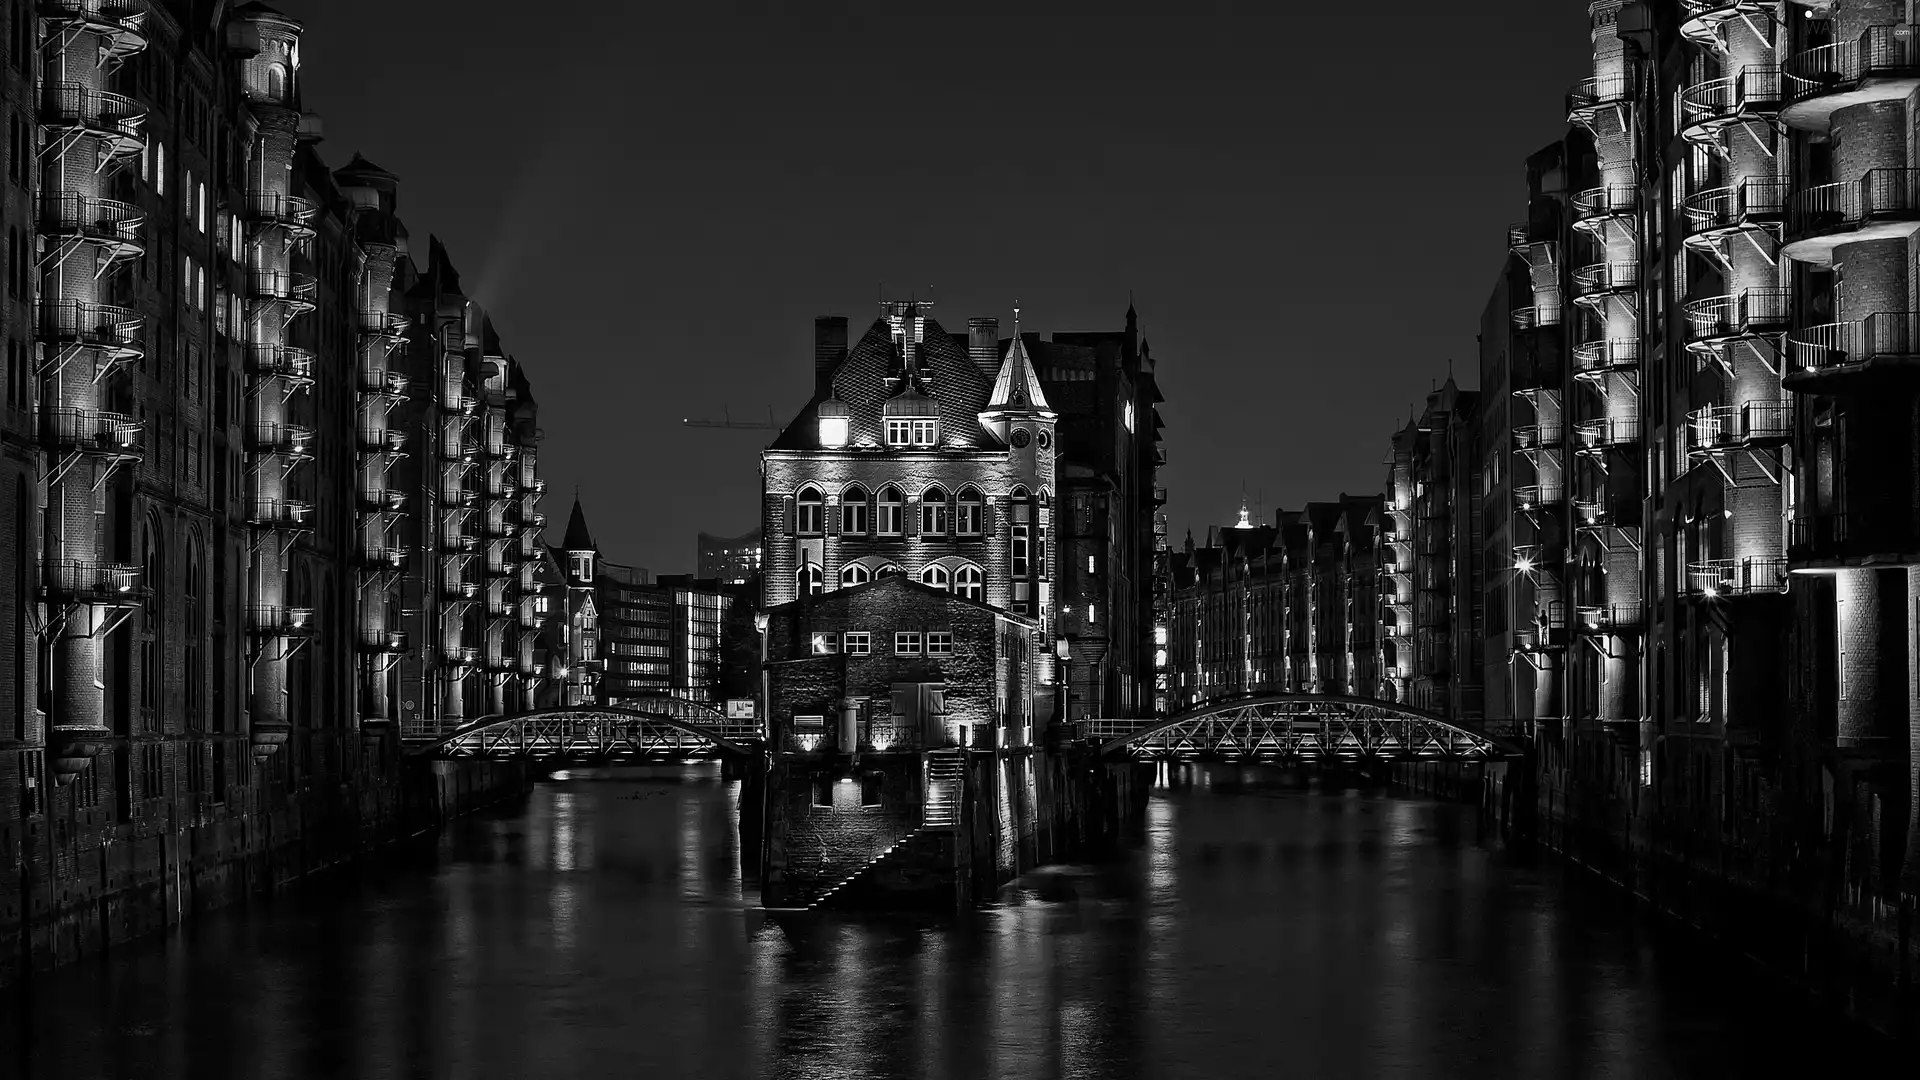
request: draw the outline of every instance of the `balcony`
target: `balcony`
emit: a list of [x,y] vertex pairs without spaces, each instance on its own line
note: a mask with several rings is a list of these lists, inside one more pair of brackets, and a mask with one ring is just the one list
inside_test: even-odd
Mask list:
[[278,303],[297,313],[311,311],[316,305],[317,285],[312,275],[278,270],[255,269],[248,275],[248,297],[257,303]]
[[264,637],[297,637],[309,635],[313,629],[313,609],[275,605],[249,605],[248,610],[248,631],[254,635]]
[[452,601],[472,601],[478,597],[478,585],[473,582],[453,580],[442,580],[442,596],[446,599]]
[[1595,453],[1628,447],[1638,442],[1640,435],[1639,417],[1609,417],[1581,421],[1573,425],[1572,430],[1574,443],[1577,450],[1584,453]]
[[362,489],[359,493],[360,510],[377,513],[398,513],[404,509],[407,497],[404,491],[391,488],[376,488],[374,489]]
[[1793,428],[1792,410],[1790,404],[1771,402],[1749,402],[1741,404],[1705,407],[1691,411],[1688,415],[1691,453],[1698,455],[1782,445],[1792,440]]
[[1836,111],[1857,104],[1905,99],[1920,83],[1920,50],[1915,50],[1914,27],[1903,24],[1870,25],[1858,38],[1810,49],[1789,58],[1783,68],[1787,98],[1779,118],[1789,126],[1814,131],[1826,131]]
[[471,509],[478,503],[478,492],[470,489],[462,488],[448,490],[444,488],[441,493],[441,500],[444,505],[464,509]]
[[44,442],[55,451],[119,458],[137,456],[142,452],[144,428],[142,423],[124,414],[80,408],[55,408],[43,412],[41,429]]
[[478,551],[479,541],[477,537],[457,533],[455,534],[443,534],[441,538],[441,548],[444,553],[457,555],[472,555]]
[[133,98],[72,83],[48,83],[43,86],[39,121],[54,135],[71,134],[89,136],[100,140],[107,155],[116,159],[139,154],[145,145],[143,128],[147,110]]
[[307,528],[312,515],[312,509],[309,503],[297,500],[269,498],[255,498],[250,505],[248,519],[249,524],[262,529],[303,530]]
[[445,659],[448,664],[455,667],[470,668],[478,665],[480,658],[480,651],[477,647],[465,646],[452,646],[445,650]]
[[1876,312],[1857,320],[1812,326],[1790,332],[1788,339],[1791,367],[1782,382],[1789,390],[1830,394],[1844,388],[1848,382],[1870,375],[1906,370],[1910,372],[1919,360],[1915,312]]
[[1517,425],[1512,428],[1513,441],[1516,449],[1524,451],[1557,448],[1562,439],[1563,431],[1558,423],[1540,424]]
[[388,571],[401,569],[407,560],[408,550],[404,545],[385,543],[373,543],[363,545],[361,553],[362,565],[373,570]]
[[1511,309],[1510,316],[1516,331],[1525,332],[1560,326],[1561,321],[1561,306],[1558,302]]
[[1576,378],[1597,379],[1608,373],[1636,368],[1640,361],[1640,343],[1633,339],[1603,340],[1580,344],[1572,350]]
[[379,654],[396,654],[406,652],[409,639],[404,631],[377,628],[361,627],[359,633],[359,647],[364,652]]
[[45,565],[45,593],[50,602],[89,604],[120,607],[137,603],[144,593],[141,584],[141,570],[138,566],[74,561],[56,561]]
[[250,453],[283,457],[294,460],[304,460],[311,457],[311,446],[314,436],[312,429],[284,422],[260,422],[251,425],[248,432],[248,449]]
[[1565,503],[1566,495],[1564,484],[1537,484],[1515,485],[1512,490],[1515,509],[1525,512],[1540,512],[1556,509]]
[[1770,177],[1750,177],[1732,185],[1705,189],[1689,194],[1682,205],[1686,220],[1686,242],[1696,249],[1713,247],[1731,235],[1769,226],[1782,220],[1786,213],[1788,186],[1787,181]]
[[1587,632],[1611,634],[1635,632],[1644,625],[1644,614],[1640,603],[1589,605],[1578,606],[1576,614],[1578,623]]
[[1614,261],[1587,265],[1572,271],[1577,304],[1584,302],[1590,305],[1606,295],[1631,292],[1638,288],[1640,280],[1640,265],[1634,261]]
[[251,192],[246,197],[247,216],[250,221],[263,226],[284,230],[293,238],[308,238],[315,233],[310,221],[319,211],[319,207],[311,201],[283,193],[269,192]]
[[1627,106],[1634,98],[1633,81],[1624,74],[1585,78],[1570,89],[1566,98],[1568,122],[1586,128],[1591,128],[1598,113],[1607,108]]
[[357,429],[357,444],[360,452],[374,454],[396,454],[403,451],[407,441],[407,434],[404,429],[394,428],[383,428],[363,426]]
[[485,533],[490,538],[505,538],[511,536],[513,529],[503,516],[495,517],[490,516],[485,524]]
[[75,300],[50,300],[41,300],[39,307],[39,335],[41,340],[57,347],[94,349],[105,353],[109,362],[136,359],[144,353],[141,335],[144,325],[143,317],[130,309]]
[[1693,300],[1681,306],[1688,325],[1688,345],[1690,349],[1711,351],[1736,339],[1785,331],[1790,320],[1790,306],[1785,289],[1748,289],[1736,295],[1724,295]]
[[1630,216],[1637,210],[1638,190],[1633,184],[1611,184],[1588,189],[1575,194],[1571,199],[1575,220],[1575,227],[1591,232],[1600,224],[1611,218]]
[[1786,592],[1789,561],[1783,557],[1751,557],[1716,559],[1689,563],[1687,569],[1687,589],[1690,594],[1710,599],[1714,598]]
[[1830,266],[1834,249],[1841,244],[1891,238],[1905,238],[1920,232],[1920,168],[1875,168],[1853,181],[1812,186],[1794,192],[1788,202],[1783,253],[1794,260]]
[[404,337],[409,325],[409,320],[404,313],[385,311],[363,311],[358,312],[357,324],[359,332],[366,336],[381,338],[397,338]]
[[1567,643],[1567,617],[1566,606],[1561,601],[1552,601],[1535,611],[1530,625],[1517,626],[1513,633],[1514,651],[1521,653],[1540,653],[1564,651]]
[[358,389],[362,395],[377,398],[384,398],[395,402],[405,399],[410,380],[405,374],[389,370],[370,370],[362,367],[359,374]]
[[1802,517],[1790,522],[1788,557],[1797,568],[1832,568],[1865,565],[1920,565],[1920,516],[1913,505],[1897,498],[1883,496],[1856,500],[1846,508]]
[[307,350],[290,346],[274,344],[250,344],[247,349],[249,371],[259,377],[283,379],[293,383],[306,384],[312,381],[314,366],[314,355]]
[[39,201],[39,228],[43,235],[62,243],[89,243],[98,246],[107,262],[136,257],[145,249],[140,232],[146,216],[138,206],[116,200],[59,192],[44,192]]
[[1778,112],[1782,99],[1782,81],[1780,69],[1772,65],[1750,65],[1740,68],[1733,76],[1698,83],[1684,89],[1681,98],[1683,121],[1682,134],[1690,143],[1716,145],[1722,131],[1731,124],[1762,121]]
[[102,38],[107,54],[122,59],[142,51],[147,45],[144,24],[148,14],[147,0],[40,0],[34,5],[38,14],[52,25],[56,32],[69,26]]

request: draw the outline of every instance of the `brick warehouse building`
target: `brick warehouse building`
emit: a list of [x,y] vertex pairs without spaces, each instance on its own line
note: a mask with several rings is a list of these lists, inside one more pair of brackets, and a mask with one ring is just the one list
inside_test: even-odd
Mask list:
[[1,577],[0,814],[0,937],[20,933],[25,946],[7,958],[62,959],[336,859],[397,824],[400,724],[419,735],[526,700],[538,684],[518,567],[538,518],[534,404],[523,372],[501,351],[482,310],[461,295],[439,245],[418,251],[395,215],[396,180],[360,158],[333,173],[319,159],[320,122],[300,109],[300,24],[266,7],[98,0],[6,5],[9,124],[4,406],[0,412],[6,543]]

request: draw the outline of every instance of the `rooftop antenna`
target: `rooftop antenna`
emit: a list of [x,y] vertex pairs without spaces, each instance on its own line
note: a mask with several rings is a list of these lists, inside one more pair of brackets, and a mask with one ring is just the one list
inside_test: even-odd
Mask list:
[[1013,301],[1014,331],[1014,338],[1017,340],[1020,336],[1019,326],[1020,310],[1019,302],[1017,298]]

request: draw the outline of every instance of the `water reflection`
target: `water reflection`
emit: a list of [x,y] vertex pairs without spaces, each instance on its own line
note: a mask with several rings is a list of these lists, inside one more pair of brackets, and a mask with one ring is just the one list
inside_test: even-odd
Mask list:
[[964,920],[825,920],[782,928],[742,900],[735,789],[710,772],[584,776],[541,788],[524,812],[459,822],[423,864],[420,852],[271,904],[202,919],[188,932],[53,975],[0,1010],[0,1046],[19,1049],[0,1072],[63,1077],[594,1077],[616,1073],[682,1077],[1145,1078],[1268,1076],[1665,1077],[1805,1067],[1874,1068],[1835,1052],[1855,1037],[1812,1023],[1765,985],[1682,943],[1658,940],[1614,904],[1488,846],[1468,809],[1346,791],[1315,791],[1255,770],[1169,770],[1157,776],[1142,848],[1109,866],[1049,868],[1004,891],[1000,905]]

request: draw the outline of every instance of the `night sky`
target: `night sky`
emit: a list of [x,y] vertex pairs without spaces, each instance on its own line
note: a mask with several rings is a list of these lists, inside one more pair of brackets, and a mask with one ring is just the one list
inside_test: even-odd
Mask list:
[[[697,531],[737,534],[758,524],[758,451],[771,432],[683,429],[681,417],[788,418],[810,395],[812,317],[847,314],[859,333],[876,315],[878,294],[933,296],[935,319],[962,333],[968,316],[999,315],[1005,333],[1017,299],[1025,330],[1118,329],[1132,292],[1167,396],[1171,535],[1231,521],[1244,489],[1264,513],[1339,493],[1380,491],[1387,438],[1454,359],[1462,385],[1477,384],[1477,322],[1504,256],[1504,225],[1524,215],[1524,157],[1564,130],[1563,91],[1589,69],[1585,2],[1506,0],[1441,6],[1404,0],[1285,6],[1285,16],[1236,16],[1204,4],[1023,5],[1052,17],[898,15],[899,4],[728,5],[546,4],[480,0],[269,0],[304,21],[304,104],[325,121],[324,156],[337,168],[357,150],[401,177],[401,212],[418,244],[435,232],[531,377],[546,434],[541,461],[556,538],[577,483],[604,555],[666,573],[691,571]],[[1123,14],[1176,9],[1214,15]]]

